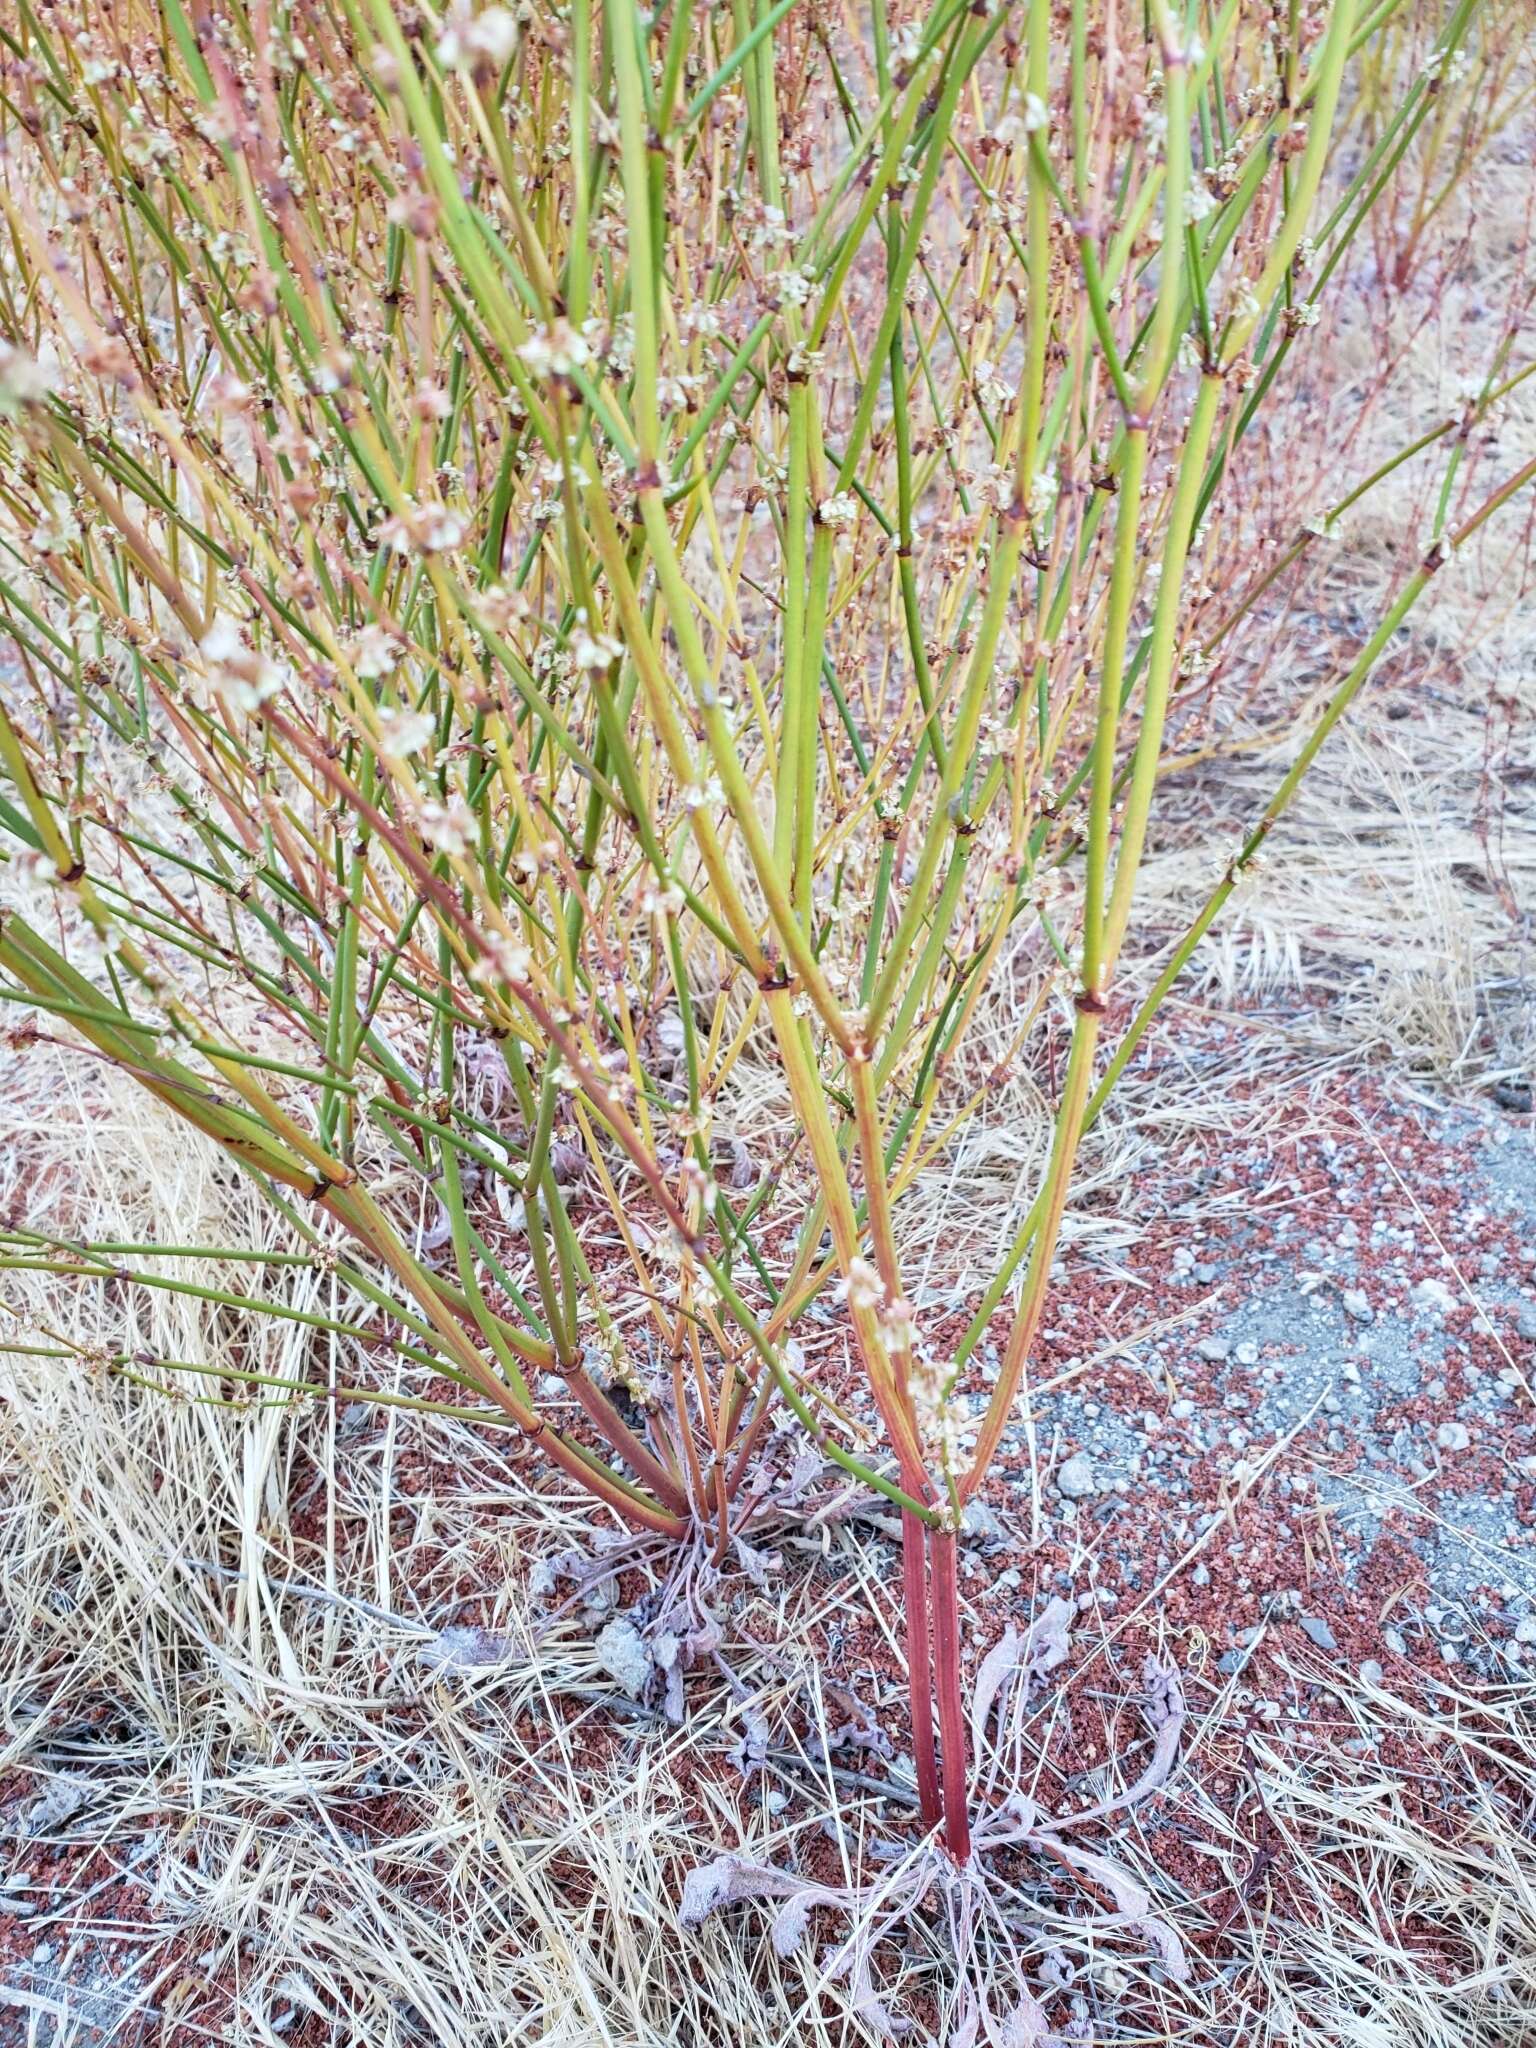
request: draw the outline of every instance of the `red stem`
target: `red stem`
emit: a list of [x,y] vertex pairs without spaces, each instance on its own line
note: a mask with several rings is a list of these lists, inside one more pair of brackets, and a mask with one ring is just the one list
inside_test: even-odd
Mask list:
[[925,1525],[916,1515],[904,1510],[902,1520],[905,1633],[914,1752],[922,1824],[927,1831],[937,1826],[942,1812],[933,1719],[933,1690],[929,1624]]
[[957,1864],[966,1864],[970,1854],[967,1741],[962,1699],[956,1535],[951,1531],[934,1530],[931,1539],[934,1674],[943,1762],[944,1840],[948,1852]]

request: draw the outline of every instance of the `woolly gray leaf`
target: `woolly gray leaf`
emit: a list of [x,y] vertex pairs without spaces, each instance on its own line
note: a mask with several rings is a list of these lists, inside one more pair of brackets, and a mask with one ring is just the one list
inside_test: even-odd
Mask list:
[[624,1617],[619,1617],[607,1624],[595,1640],[594,1648],[599,1664],[631,1699],[640,1700],[648,1690],[655,1667],[652,1652],[633,1623]]
[[1010,1624],[996,1644],[985,1655],[977,1672],[971,1710],[971,1726],[973,1746],[981,1748],[988,1717],[994,1703],[1005,1684],[1019,1669],[1020,1637]]

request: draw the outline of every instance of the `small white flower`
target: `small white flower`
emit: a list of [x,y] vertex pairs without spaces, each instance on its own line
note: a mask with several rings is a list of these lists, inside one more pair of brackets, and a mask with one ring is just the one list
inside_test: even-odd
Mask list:
[[467,850],[475,834],[475,817],[461,798],[454,797],[448,804],[433,802],[422,805],[419,814],[419,823],[422,834],[439,851],[454,857],[462,856]]
[[592,361],[592,349],[586,338],[563,319],[556,319],[550,326],[531,336],[517,351],[534,376],[545,378],[567,376]]
[[1038,471],[1031,482],[1028,504],[1030,519],[1038,523],[1047,518],[1055,505],[1059,490],[1058,479],[1052,471]]
[[813,274],[802,268],[791,268],[780,272],[768,279],[769,288],[778,304],[800,306],[805,304],[810,296],[814,282]]
[[973,370],[973,387],[981,403],[997,406],[1008,402],[1013,395],[1013,386],[1003,375],[999,367],[987,359],[981,358],[976,361]]
[[80,538],[81,529],[69,500],[61,495],[54,493],[50,506],[32,532],[31,538],[34,546],[42,553],[60,553]]
[[12,413],[26,406],[38,404],[48,397],[55,387],[52,378],[34,358],[8,343],[0,342],[0,413]]
[[515,15],[506,7],[490,6],[475,17],[464,6],[455,6],[447,18],[435,51],[438,61],[449,69],[470,71],[484,64],[499,68],[508,62],[518,47],[519,29]]
[[214,619],[199,646],[208,680],[235,709],[253,712],[278,692],[288,679],[288,670],[268,656],[250,648],[237,624],[222,614]]
[[471,978],[481,983],[496,981],[525,984],[531,975],[533,963],[531,953],[525,945],[499,932],[492,932],[485,940],[483,953],[471,971]]
[[854,1313],[873,1311],[880,1307],[884,1298],[884,1290],[878,1271],[870,1262],[857,1255],[850,1262],[847,1277],[839,1290]]
[[904,1351],[912,1349],[916,1331],[915,1317],[912,1305],[902,1296],[897,1295],[880,1309],[878,1319],[883,1339],[892,1350]]
[[359,677],[377,679],[389,675],[398,664],[401,650],[395,635],[387,628],[372,621],[355,637],[350,652],[351,662]]
[[578,628],[570,644],[571,659],[578,670],[593,672],[606,669],[623,656],[622,642],[610,636],[591,633],[583,626]]
[[477,594],[473,601],[480,620],[487,629],[495,633],[506,634],[517,623],[527,619],[531,609],[529,601],[523,592],[495,583]]
[[404,555],[450,552],[461,545],[468,531],[467,521],[461,512],[436,501],[411,507],[404,514],[393,515],[382,524],[380,536],[385,545],[394,552]]
[[332,394],[345,388],[351,383],[354,365],[351,353],[345,349],[335,348],[326,351],[312,371],[310,377],[312,389],[319,394]]
[[404,761],[430,743],[436,731],[436,722],[427,712],[406,707],[388,707],[379,714],[379,751],[388,758]]
[[1204,180],[1196,179],[1186,189],[1183,205],[1183,216],[1186,225],[1193,225],[1204,219],[1216,208],[1217,201]]
[[852,493],[843,492],[823,500],[818,508],[818,518],[823,525],[834,527],[851,524],[857,517],[857,501]]
[[768,249],[790,244],[794,238],[793,230],[789,228],[783,210],[777,206],[766,205],[762,208],[761,217],[752,235],[752,245],[754,249]]

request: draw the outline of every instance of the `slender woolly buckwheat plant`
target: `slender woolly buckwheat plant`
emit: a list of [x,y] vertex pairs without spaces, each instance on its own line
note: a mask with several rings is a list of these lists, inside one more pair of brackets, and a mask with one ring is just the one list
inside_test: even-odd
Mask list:
[[[1215,690],[1261,594],[1312,539],[1234,579],[1244,439],[1282,398],[1343,265],[1364,260],[1382,206],[1398,208],[1397,286],[1496,115],[1519,8],[1410,0],[939,0],[830,13],[792,0],[432,9],[392,0],[9,2],[4,11],[0,285],[4,658],[0,835],[11,870],[0,992],[129,1074],[267,1189],[293,1249],[249,1253],[254,1269],[318,1261],[354,1309],[331,1316],[229,1292],[239,1314],[297,1314],[359,1359],[356,1388],[249,1374],[260,1399],[335,1392],[471,1411],[639,1529],[722,1557],[764,1495],[754,1454],[788,1411],[821,1455],[901,1507],[914,1752],[923,1820],[963,1866],[972,1828],[956,1590],[956,1529],[1021,1398],[1079,1147],[1168,992],[1437,567],[1531,476],[1471,485],[1473,431],[1525,370],[1500,332],[1480,391],[1401,457],[1445,461],[1433,530],[1405,537],[1400,587],[1139,1006],[1115,1003],[1172,707]],[[901,1270],[901,1202],[985,1093],[959,1080],[967,1035],[1028,941],[1045,960],[1006,1063],[1029,1060],[1061,1005],[1073,1021],[1042,1184],[967,1329],[942,1344],[926,1332]],[[5,1262],[77,1280],[192,1287],[168,1245],[57,1243],[12,1216]],[[769,1158],[732,1123],[738,1080],[768,1068],[788,1091],[795,1142]],[[810,1361],[795,1332],[835,1291],[857,1374]],[[211,1367],[115,1350],[77,1359],[163,1389]],[[441,1376],[440,1401],[370,1385],[378,1350]],[[997,1312],[1007,1332],[981,1408],[959,1393]],[[1394,470],[1339,483],[1317,530]]]

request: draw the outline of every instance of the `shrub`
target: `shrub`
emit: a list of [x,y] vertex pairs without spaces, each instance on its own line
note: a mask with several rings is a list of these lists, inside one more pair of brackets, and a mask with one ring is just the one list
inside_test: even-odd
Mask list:
[[[5,845],[45,904],[4,918],[5,994],[57,1019],[261,1180],[300,1247],[351,1292],[357,1315],[313,1320],[349,1339],[382,1311],[398,1349],[632,1525],[725,1552],[767,1423],[787,1408],[824,1456],[900,1505],[915,1750],[924,1818],[963,1862],[969,1839],[955,1575],[955,1532],[1020,1397],[1080,1144],[1170,988],[1438,564],[1531,475],[1465,500],[1468,433],[1518,372],[1503,337],[1482,389],[1435,431],[1446,487],[1394,598],[1150,989],[1115,1007],[1173,702],[1211,687],[1275,565],[1250,560],[1229,496],[1249,432],[1281,403],[1341,269],[1412,169],[1455,186],[1508,78],[1506,11],[1460,0],[1430,26],[1400,0],[1295,8],[939,3],[842,28],[791,2],[555,9],[231,6],[209,15],[129,0],[110,15],[23,5],[5,35],[4,612],[16,654],[0,717]],[[1069,1004],[1072,1036],[1038,1197],[957,1344],[931,1341],[902,1279],[898,1205],[976,1105],[961,1056],[1028,934],[1046,959],[1008,1058],[1030,1059],[1041,1018]],[[770,1066],[793,1104],[794,1145],[771,1160],[727,1124],[746,1063]],[[809,1305],[838,1290],[863,1398],[811,1368],[794,1335]],[[8,1256],[83,1273],[151,1270],[157,1247],[51,1246],[17,1220]],[[1006,1345],[978,1419],[956,1387],[1012,1290]],[[111,1354],[112,1368],[152,1384],[199,1364]],[[411,1229],[401,1171],[441,1204],[437,1230]]]

